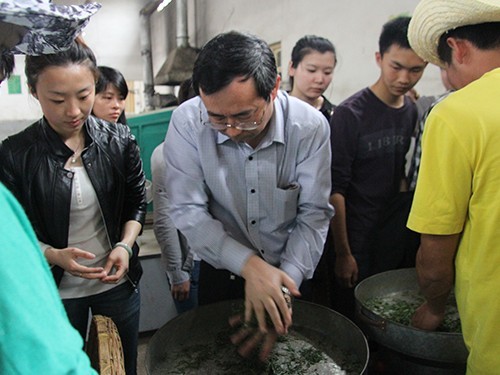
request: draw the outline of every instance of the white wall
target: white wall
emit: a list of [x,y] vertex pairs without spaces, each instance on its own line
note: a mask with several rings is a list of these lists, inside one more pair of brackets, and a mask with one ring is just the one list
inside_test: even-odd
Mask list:
[[41,111],[37,100],[29,94],[25,75],[24,74],[24,56],[16,56],[15,59],[16,68],[13,74],[19,75],[21,79],[21,94],[8,94],[8,86],[7,82],[3,82],[0,86],[0,101],[1,105],[0,120],[14,120],[35,119],[41,117]]
[[[85,30],[84,39],[91,48],[96,56],[99,65],[107,65],[116,68],[124,75],[127,80],[142,80],[142,72],[141,57],[139,45],[139,12],[143,6],[142,1],[136,0],[95,0],[103,5],[101,8],[91,19]],[[84,0],[57,0],[53,3],[64,4],[75,4]]]
[[[411,14],[419,0],[312,0],[308,1],[292,0],[188,0],[188,13],[189,43],[198,48],[218,33],[231,30],[246,31],[258,35],[270,43],[281,42],[285,85],[288,80],[286,69],[291,51],[296,41],[305,34],[317,34],[329,39],[336,45],[339,62],[334,74],[333,83],[326,94],[334,103],[338,103],[356,91],[375,82],[379,73],[374,57],[382,25],[392,17],[401,14]],[[139,41],[139,11],[149,0],[99,0],[103,7],[92,18],[85,31],[85,39],[94,51],[99,64],[112,66],[120,70],[128,80],[142,80],[142,64]],[[169,51],[175,47],[175,0],[162,12],[151,16],[153,67],[154,74],[159,70]],[[39,116],[38,103],[25,92],[21,95],[6,95],[5,87],[1,87],[0,92],[2,104],[0,120],[35,118]],[[437,66],[429,66],[416,88],[423,95],[439,94],[443,91]],[[79,0],[55,0],[59,4],[75,4]],[[17,73],[23,76],[23,65],[20,61]]]
[[[136,0],[101,0],[102,7],[91,19],[88,25],[84,30],[84,38],[86,42],[93,50],[100,65],[108,65],[120,70],[128,81],[142,80],[142,69],[139,42],[139,12],[143,5],[142,1]],[[11,120],[30,120],[39,118],[41,114],[37,101],[28,93],[24,76],[24,58],[20,55],[16,60],[16,69],[14,73],[20,75],[22,80],[22,94],[8,95],[6,82],[0,86],[0,95],[2,106],[0,113],[0,122],[4,124]],[[54,3],[64,5],[83,3],[83,0],[55,0]]]
[[[283,80],[288,83],[287,68],[293,46],[298,39],[307,34],[316,34],[330,39],[337,49],[339,63],[334,73],[333,83],[326,94],[336,104],[360,89],[375,82],[380,72],[375,62],[375,53],[378,49],[378,38],[383,24],[392,17],[402,14],[410,15],[419,0],[313,0],[309,1],[289,0],[231,0],[196,0],[197,28],[196,27],[197,42],[200,46],[216,34],[234,29],[254,33],[270,43],[281,42],[282,50]],[[434,94],[443,92],[438,67],[430,66],[416,87],[420,94]]]

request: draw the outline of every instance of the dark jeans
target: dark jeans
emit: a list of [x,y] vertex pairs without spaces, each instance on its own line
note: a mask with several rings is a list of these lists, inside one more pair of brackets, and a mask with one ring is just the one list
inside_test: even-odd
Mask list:
[[176,310],[178,314],[185,312],[194,308],[198,307],[198,296],[200,269],[200,265],[201,261],[194,261],[190,276],[190,286],[189,295],[188,299],[184,300],[185,301],[180,301],[173,299]]
[[230,271],[217,269],[204,261],[201,261],[200,269],[199,292],[199,305],[204,305],[227,300],[240,299],[244,299],[244,279],[231,273]]
[[415,267],[416,254],[420,244],[420,234],[408,229],[406,225],[412,204],[414,192],[400,192],[390,201],[375,228],[374,240],[371,249],[372,256],[369,275],[373,275],[382,272],[403,268]]
[[115,324],[119,333],[122,344],[124,355],[126,375],[135,375],[137,372],[137,354],[139,325],[140,303],[140,295],[139,290],[134,288],[128,281],[108,291],[99,294],[86,297],[70,299],[64,299],[63,302],[69,319],[71,323],[79,332],[85,341],[88,326],[89,316],[89,308],[93,315],[103,315],[111,318]]

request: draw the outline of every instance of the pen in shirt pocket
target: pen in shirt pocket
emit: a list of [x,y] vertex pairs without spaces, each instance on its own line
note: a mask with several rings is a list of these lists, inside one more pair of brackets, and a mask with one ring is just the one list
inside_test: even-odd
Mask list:
[[291,183],[284,187],[284,190],[294,190],[299,188],[300,186],[299,184],[295,182],[291,182]]

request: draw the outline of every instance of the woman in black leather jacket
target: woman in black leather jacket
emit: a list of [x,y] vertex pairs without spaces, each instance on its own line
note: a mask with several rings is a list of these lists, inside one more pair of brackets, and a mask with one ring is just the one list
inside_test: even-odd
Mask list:
[[26,72],[31,93],[39,100],[44,117],[23,131],[4,140],[0,145],[0,179],[12,192],[23,206],[35,230],[47,260],[50,264],[70,321],[85,339],[87,328],[89,307],[93,314],[101,314],[113,318],[121,337],[127,374],[136,374],[136,366],[140,300],[138,284],[142,271],[138,258],[138,247],[135,241],[142,229],[146,213],[145,180],[137,142],[125,125],[112,126],[89,115],[93,105],[97,68],[93,53],[82,41],[76,40],[67,51],[49,55],[26,57]]

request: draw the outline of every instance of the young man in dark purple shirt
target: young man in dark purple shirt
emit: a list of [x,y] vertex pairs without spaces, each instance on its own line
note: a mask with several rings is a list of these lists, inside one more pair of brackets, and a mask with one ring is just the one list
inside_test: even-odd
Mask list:
[[359,281],[368,276],[371,260],[371,241],[376,224],[389,201],[405,186],[405,158],[417,119],[417,109],[411,100],[405,94],[416,84],[423,74],[426,64],[411,48],[407,39],[407,30],[410,17],[398,17],[386,23],[383,27],[379,40],[379,52],[376,52],[376,61],[380,69],[379,79],[372,85],[356,93],[339,105],[336,109],[331,120],[332,160],[332,193],[330,201],[334,205],[336,213],[331,223],[331,230],[334,237],[336,290],[342,289],[342,297],[334,295],[333,306],[352,318],[353,310],[353,288]]

